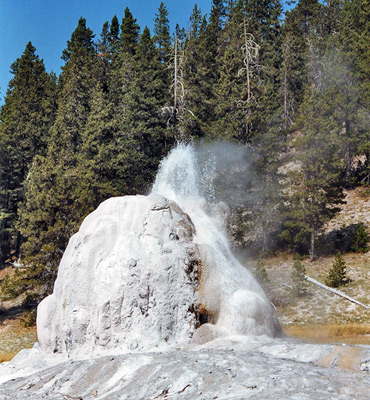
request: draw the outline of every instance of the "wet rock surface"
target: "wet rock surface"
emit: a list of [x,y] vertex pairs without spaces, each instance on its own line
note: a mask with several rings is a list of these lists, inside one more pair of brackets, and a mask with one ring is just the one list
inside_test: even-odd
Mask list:
[[99,357],[87,360],[68,360],[33,374],[25,378],[17,378],[0,386],[0,400],[27,399],[102,399],[106,400],[143,399],[247,399],[266,399],[270,398],[289,399],[367,399],[370,380],[369,373],[358,371],[344,371],[334,366],[327,368],[316,365],[315,360],[324,358],[336,349],[332,346],[298,344],[275,339],[273,343],[254,342],[239,344],[230,342],[214,346],[174,349],[164,352],[150,352]]

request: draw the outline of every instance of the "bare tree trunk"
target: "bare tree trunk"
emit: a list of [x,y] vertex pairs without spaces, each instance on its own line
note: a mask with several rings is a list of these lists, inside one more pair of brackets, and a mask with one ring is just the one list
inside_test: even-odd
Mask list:
[[252,66],[256,64],[258,57],[260,47],[254,40],[254,36],[250,33],[247,32],[246,24],[246,20],[244,17],[243,24],[243,34],[244,44],[242,47],[244,53],[244,57],[243,61],[244,67],[239,70],[238,75],[245,71],[247,79],[247,102],[249,102],[253,97],[251,89],[251,82]]
[[183,80],[183,72],[184,50],[179,39],[175,36],[174,43],[174,47],[167,67],[171,72],[172,79],[170,88],[171,98],[170,102],[165,105],[161,110],[164,116],[168,117],[167,126],[173,125],[175,128],[175,134],[177,138],[183,134],[183,131],[180,126],[183,119],[185,111],[189,112],[193,116],[194,116],[193,112],[185,107],[185,90]]
[[[350,183],[350,179],[352,174],[352,158],[351,147],[349,142],[350,130],[350,125],[348,112],[349,106],[349,94],[347,89],[346,92],[346,109],[344,125],[346,142],[345,159],[346,177],[347,183]],[[347,88],[350,84],[350,82],[346,82],[347,86]]]
[[311,262],[315,260],[315,244],[316,230],[314,230],[311,232],[310,245],[310,252],[309,250],[310,256],[310,260]]
[[338,290],[331,288],[325,285],[320,282],[316,281],[316,280],[305,275],[305,279],[310,282],[324,289],[333,293],[346,299],[367,309],[369,309],[370,307],[346,295]]
[[265,253],[268,249],[268,237],[267,230],[265,224],[262,224],[262,249]]
[[174,59],[174,94],[173,92],[174,100],[173,113],[174,125],[178,124],[177,123],[177,116],[178,108],[177,110],[178,104],[177,98],[178,82],[178,65],[177,54],[177,50],[178,42],[176,37],[175,40],[175,47],[174,52],[175,50]]
[[247,101],[249,102],[251,98],[250,81],[249,63],[247,60],[246,64],[247,72]]
[[348,143],[347,143],[346,147],[345,156],[345,163],[346,175],[346,179],[347,183],[350,183],[350,179],[352,174],[352,165],[351,160],[352,160],[350,147]]
[[288,125],[288,115],[287,96],[287,72],[285,67],[284,74],[284,126],[285,136],[286,134],[286,133]]
[[[250,74],[249,61],[249,57],[245,57],[245,61],[247,78],[247,101],[249,102],[251,97],[250,82]],[[248,48],[247,37],[246,25],[246,21],[244,18],[244,35],[246,51],[246,53]]]

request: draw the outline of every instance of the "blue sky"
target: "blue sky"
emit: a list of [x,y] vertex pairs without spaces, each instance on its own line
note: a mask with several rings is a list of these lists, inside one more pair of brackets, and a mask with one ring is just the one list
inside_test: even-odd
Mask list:
[[[76,27],[80,16],[86,18],[88,27],[90,27],[98,38],[104,22],[112,19],[115,14],[121,22],[124,13],[124,9],[128,6],[142,29],[147,25],[152,32],[155,15],[162,0],[0,0],[0,105],[3,104],[9,81],[12,76],[9,71],[11,64],[24,53],[27,42],[31,41],[36,48],[37,55],[44,60],[47,72],[54,71],[58,76],[63,63],[61,59],[62,52]],[[203,14],[209,14],[211,8],[212,0],[163,0],[169,12],[169,17],[172,33],[177,22],[182,27],[186,27],[195,3],[197,3]]]
[[[110,21],[116,14],[120,22],[124,14],[124,9],[128,6],[142,29],[147,25],[152,32],[155,15],[162,0],[0,0],[0,104],[3,104],[9,80],[13,77],[9,72],[10,65],[24,52],[27,42],[31,41],[34,46],[39,57],[43,59],[48,73],[52,70],[58,74],[63,63],[61,59],[62,52],[76,27],[80,16],[86,18],[88,27],[92,29],[98,39],[104,21]],[[195,2],[204,14],[209,13],[211,6],[211,0],[168,0],[164,2],[169,12],[169,18],[172,32],[177,22],[186,27]]]

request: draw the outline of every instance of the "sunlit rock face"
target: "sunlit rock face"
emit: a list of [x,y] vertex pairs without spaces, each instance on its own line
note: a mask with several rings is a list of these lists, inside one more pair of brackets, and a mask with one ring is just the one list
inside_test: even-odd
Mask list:
[[198,280],[196,250],[193,240],[194,227],[189,218],[177,205],[160,196],[130,196],[108,199],[85,219],[78,233],[72,237],[61,262],[53,294],[45,299],[38,307],[37,327],[39,343],[45,352],[84,355],[147,349],[169,343],[187,341],[192,337],[197,323],[196,313]]

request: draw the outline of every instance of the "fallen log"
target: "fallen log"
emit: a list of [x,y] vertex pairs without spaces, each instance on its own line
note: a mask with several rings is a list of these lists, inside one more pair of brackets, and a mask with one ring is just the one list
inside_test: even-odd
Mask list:
[[346,299],[350,301],[367,309],[370,309],[370,307],[354,299],[340,291],[329,287],[317,281],[316,280],[305,275],[305,279],[310,282],[322,288]]

